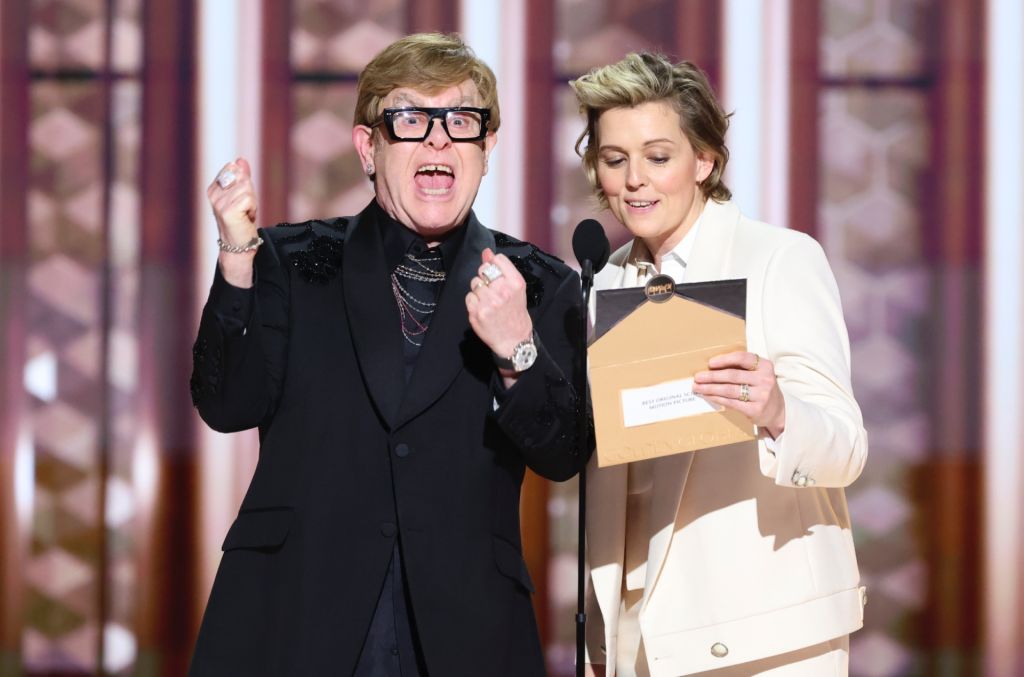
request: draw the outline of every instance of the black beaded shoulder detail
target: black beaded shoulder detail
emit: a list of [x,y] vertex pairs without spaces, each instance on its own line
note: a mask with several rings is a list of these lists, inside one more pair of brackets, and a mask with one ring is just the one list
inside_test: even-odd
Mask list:
[[496,245],[501,248],[508,248],[525,244],[523,242],[513,238],[502,232],[492,231]]
[[291,266],[309,283],[327,284],[340,271],[342,259],[343,240],[323,235],[318,235],[313,238],[305,250],[292,251],[288,256]]
[[509,254],[508,258],[522,276],[526,284],[526,293],[527,307],[532,308],[538,306],[543,301],[544,288],[544,284],[542,280],[532,272],[530,266],[524,257]]
[[[305,249],[292,251],[288,255],[289,264],[302,278],[311,283],[326,284],[340,271],[342,261],[343,237],[347,223],[347,219],[333,219],[329,221],[307,221],[304,228],[293,234],[280,238],[277,242],[287,244],[309,239],[309,243]],[[319,235],[312,225],[320,224],[339,234],[337,235]]]
[[543,280],[533,272],[538,267],[556,276],[560,275],[559,271],[552,265],[551,260],[562,262],[558,258],[544,252],[532,244],[518,240],[504,233],[492,231],[496,245],[500,249],[525,249],[525,253],[519,254],[504,252],[523,277],[527,286],[526,290],[528,307],[535,307],[542,302],[545,289]]
[[[553,261],[564,264],[561,259],[542,250],[530,243],[522,241],[500,232],[492,231],[496,244],[499,249],[509,249],[522,248],[527,251],[520,257],[530,262],[557,276],[561,273],[550,263]],[[502,252],[508,256],[512,256],[507,252]]]

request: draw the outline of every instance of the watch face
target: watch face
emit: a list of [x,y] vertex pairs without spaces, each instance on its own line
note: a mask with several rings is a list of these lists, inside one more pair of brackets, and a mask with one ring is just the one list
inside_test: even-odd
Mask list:
[[512,358],[513,364],[513,368],[518,372],[524,371],[533,365],[538,355],[536,345],[532,341],[522,343],[518,345]]

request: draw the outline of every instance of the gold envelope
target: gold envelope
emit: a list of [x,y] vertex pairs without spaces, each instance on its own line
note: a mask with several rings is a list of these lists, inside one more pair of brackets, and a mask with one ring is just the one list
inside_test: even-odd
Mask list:
[[709,358],[718,354],[745,349],[745,280],[726,280],[717,282],[676,285],[668,300],[660,302],[649,301],[642,288],[598,291],[596,337],[589,349],[589,379],[594,412],[598,466],[603,467],[754,439],[753,426],[745,416],[733,410],[725,409],[643,424],[627,423],[624,400],[635,389],[648,389],[669,382],[692,378],[695,373],[707,369]]

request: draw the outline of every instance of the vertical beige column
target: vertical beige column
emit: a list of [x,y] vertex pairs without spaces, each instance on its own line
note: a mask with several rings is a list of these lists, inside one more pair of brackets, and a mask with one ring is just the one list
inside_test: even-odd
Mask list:
[[[197,267],[194,326],[198,326],[199,317],[212,280],[217,258],[216,225],[206,198],[206,188],[222,165],[239,157],[246,157],[260,186],[262,179],[260,132],[261,119],[262,3],[248,0],[201,0],[198,5],[198,76],[199,84],[197,153],[200,169],[194,185]],[[215,432],[197,420],[196,435],[198,462],[197,548],[199,567],[197,590],[205,603],[220,559],[220,545],[237,512],[258,458],[258,437],[255,430],[227,435]]]
[[989,0],[986,7],[985,177],[985,261],[984,358],[985,538],[985,668],[988,675],[1011,675],[1024,673],[1024,490],[1024,358],[1024,185],[1024,50],[1024,6],[1017,0]]
[[501,127],[498,134],[499,142],[490,158],[488,175],[484,178],[474,206],[474,211],[482,223],[517,237],[524,237],[523,212],[524,191],[523,170],[525,163],[524,148],[526,143],[524,105],[525,93],[525,61],[526,55],[525,34],[526,7],[523,0],[512,0],[502,3],[465,2],[461,4],[460,31],[477,55],[491,67],[497,77],[501,112]]

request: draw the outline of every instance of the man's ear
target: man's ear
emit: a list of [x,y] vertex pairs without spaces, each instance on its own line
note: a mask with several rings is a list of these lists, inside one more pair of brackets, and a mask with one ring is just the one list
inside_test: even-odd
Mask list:
[[496,132],[488,132],[484,139],[483,151],[484,153],[484,166],[483,174],[486,175],[488,171],[488,161],[491,153],[497,142],[497,136]]
[[353,127],[352,132],[352,141],[359,155],[361,164],[367,174],[372,174],[374,170],[374,150],[373,129],[364,125],[358,125]]

